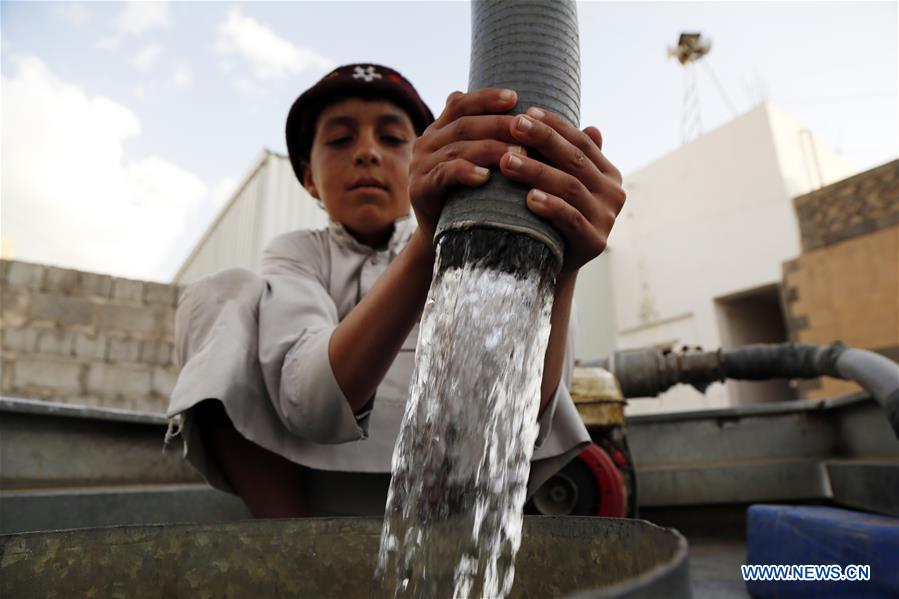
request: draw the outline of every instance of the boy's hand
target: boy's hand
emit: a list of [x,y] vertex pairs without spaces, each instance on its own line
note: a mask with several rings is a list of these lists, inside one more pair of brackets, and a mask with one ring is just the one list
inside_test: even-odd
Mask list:
[[530,108],[525,115],[516,116],[509,131],[521,144],[534,148],[548,162],[544,163],[527,157],[507,155],[500,162],[502,173],[507,177],[534,187],[527,195],[527,206],[537,215],[550,221],[566,239],[566,251],[559,277],[570,275],[604,251],[613,225],[625,202],[626,196],[622,186],[622,175],[601,152],[602,140],[600,131],[592,126],[580,131],[561,116],[545,110]]
[[449,95],[443,112],[414,143],[410,171],[409,187],[411,202],[422,233],[432,243],[443,204],[449,191],[459,186],[479,187],[490,179],[490,169],[498,169],[503,156],[511,151],[525,153],[510,132],[514,117],[502,114],[512,109],[517,101],[517,95],[513,92],[502,95],[503,89],[489,88],[468,93],[456,91]]
[[[477,174],[476,167],[499,168],[506,177],[531,186],[527,199],[528,207],[537,215],[550,221],[566,238],[566,254],[559,277],[569,276],[605,249],[609,233],[625,201],[621,173],[601,154],[602,138],[598,129],[589,126],[581,132],[557,114],[533,108],[526,115],[513,116],[492,114],[509,111],[518,99],[514,94],[506,100],[501,94],[504,90],[488,88],[467,94],[456,92],[450,95],[443,113],[415,143],[410,171],[410,194],[421,228],[432,239],[447,190],[460,184],[475,187],[489,181],[489,174]],[[526,151],[513,146],[533,147],[545,159],[545,163],[528,157]]]

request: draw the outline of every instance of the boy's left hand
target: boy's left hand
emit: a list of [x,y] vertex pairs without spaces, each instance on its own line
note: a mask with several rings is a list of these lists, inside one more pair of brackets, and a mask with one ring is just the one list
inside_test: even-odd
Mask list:
[[622,175],[601,152],[602,138],[598,128],[590,126],[580,131],[559,115],[542,109],[530,108],[527,113],[512,119],[510,134],[522,145],[536,150],[546,162],[518,154],[506,153],[500,160],[501,171],[507,177],[533,187],[526,198],[530,210],[553,224],[566,238],[566,252],[559,279],[576,273],[579,268],[603,252],[614,223],[625,202],[626,195],[622,187]]

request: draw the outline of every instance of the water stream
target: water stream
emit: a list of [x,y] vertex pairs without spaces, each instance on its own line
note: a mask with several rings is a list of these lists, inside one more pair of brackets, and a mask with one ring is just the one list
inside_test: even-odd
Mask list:
[[537,419],[545,350],[549,336],[552,289],[548,251],[539,243],[519,235],[486,231],[475,234],[447,234],[440,243],[434,277],[422,318],[413,377],[400,435],[395,449],[373,597],[505,597],[511,589],[514,576],[514,559],[521,542],[522,510],[525,501],[531,456],[538,432]]

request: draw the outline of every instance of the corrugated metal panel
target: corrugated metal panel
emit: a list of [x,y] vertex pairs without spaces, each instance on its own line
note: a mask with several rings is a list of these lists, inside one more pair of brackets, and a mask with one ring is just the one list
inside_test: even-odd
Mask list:
[[266,167],[267,191],[265,199],[265,208],[262,212],[261,236],[264,241],[262,247],[275,237],[285,232],[298,229],[314,229],[328,226],[328,217],[324,209],[319,207],[319,202],[308,194],[296,178],[287,156],[272,153]]
[[321,228],[327,225],[327,215],[298,182],[286,156],[264,151],[254,167],[177,273],[173,282],[188,284],[208,274],[232,267],[240,267],[258,271],[262,251],[272,238],[284,232],[298,229]]

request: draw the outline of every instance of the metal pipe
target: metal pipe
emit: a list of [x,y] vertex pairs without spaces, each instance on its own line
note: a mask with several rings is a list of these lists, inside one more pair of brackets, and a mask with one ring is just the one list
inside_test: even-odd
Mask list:
[[[573,0],[474,0],[472,4],[472,28],[469,91],[489,87],[503,87],[513,89],[518,93],[518,105],[508,114],[520,114],[532,106],[542,107],[561,115],[577,126],[580,119],[580,63],[576,5]],[[565,246],[563,237],[549,223],[533,214],[526,206],[528,187],[495,173],[487,184],[475,189],[461,188],[447,197],[435,236],[435,244],[448,231],[476,228],[493,228],[524,234],[545,244],[556,260],[556,272],[561,265]],[[530,156],[541,159],[531,151]]]

